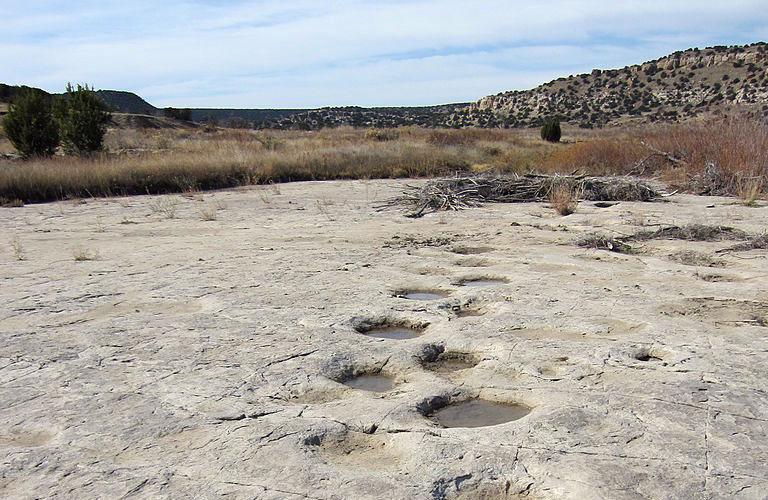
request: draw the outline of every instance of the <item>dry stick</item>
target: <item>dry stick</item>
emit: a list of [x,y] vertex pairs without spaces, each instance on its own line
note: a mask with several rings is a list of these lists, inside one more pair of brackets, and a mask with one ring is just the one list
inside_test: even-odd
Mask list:
[[655,154],[650,156],[658,155],[663,157],[669,161],[675,164],[687,164],[688,162],[683,158],[679,158],[675,156],[671,153],[660,150],[649,145],[643,141],[639,141],[643,146],[652,151]]

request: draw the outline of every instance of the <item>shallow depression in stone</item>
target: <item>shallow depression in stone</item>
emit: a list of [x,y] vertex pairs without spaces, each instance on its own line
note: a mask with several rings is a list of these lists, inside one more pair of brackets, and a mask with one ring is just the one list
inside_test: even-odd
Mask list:
[[411,290],[397,293],[396,296],[402,298],[410,300],[425,301],[438,300],[446,297],[450,294],[448,292],[431,290]]
[[473,428],[497,425],[521,419],[530,413],[531,409],[525,405],[494,402],[481,399],[474,399],[453,404],[440,408],[430,415],[431,419],[440,425],[447,428]]
[[354,389],[377,393],[386,392],[394,388],[396,386],[394,379],[380,374],[364,374],[350,379],[343,382],[344,385]]
[[435,359],[426,361],[422,364],[426,369],[433,372],[441,374],[448,374],[473,368],[478,364],[478,360],[472,355],[467,353],[448,351],[440,354]]
[[419,337],[423,332],[423,330],[402,326],[384,326],[382,327],[373,328],[364,332],[364,334],[371,337],[394,340],[405,340]]

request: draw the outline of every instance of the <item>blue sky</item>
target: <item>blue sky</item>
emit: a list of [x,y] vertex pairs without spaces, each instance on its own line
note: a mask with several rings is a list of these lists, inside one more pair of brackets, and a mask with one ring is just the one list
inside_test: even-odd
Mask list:
[[99,88],[135,91],[157,106],[222,107],[315,107],[329,105],[418,105],[470,101],[502,91],[529,88],[560,76],[639,63],[687,47],[745,43],[768,40],[768,0],[549,0],[257,0],[132,0],[128,1],[92,0],[0,0],[3,24],[0,34],[0,82],[32,85],[59,92],[68,81],[90,83]]

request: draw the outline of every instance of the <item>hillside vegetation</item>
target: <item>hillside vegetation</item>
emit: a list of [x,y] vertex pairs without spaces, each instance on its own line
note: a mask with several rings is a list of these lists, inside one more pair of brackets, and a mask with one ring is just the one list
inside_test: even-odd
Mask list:
[[450,115],[464,108],[467,104],[449,104],[435,106],[413,107],[392,107],[366,108],[353,106],[347,107],[331,107],[297,113],[279,120],[272,120],[261,124],[258,128],[267,129],[281,129],[314,130],[329,127],[347,126],[360,127],[391,128],[395,127],[415,125],[423,127],[442,127]]
[[505,92],[483,98],[473,104],[410,108],[325,108],[292,115],[288,119],[268,121],[261,128],[299,129],[308,130],[344,125],[372,127],[389,127],[406,125],[458,128],[472,127],[497,128],[536,127],[547,117],[557,116],[567,123],[584,128],[596,128],[614,125],[654,123],[675,123],[697,118],[717,116],[737,109],[759,115],[768,113],[768,47],[764,42],[745,46],[717,47],[681,51],[656,60],[612,70],[595,70],[589,73],[558,79],[530,90]]
[[460,127],[469,126],[492,127],[525,127],[538,125],[544,117],[555,115],[572,124],[587,128],[630,123],[677,122],[693,118],[721,114],[734,108],[745,109],[757,114],[768,112],[768,45],[760,43],[746,46],[715,47],[702,50],[692,49],[675,53],[657,60],[613,70],[595,70],[590,73],[558,79],[530,90],[506,92],[484,98],[451,116],[446,125]]

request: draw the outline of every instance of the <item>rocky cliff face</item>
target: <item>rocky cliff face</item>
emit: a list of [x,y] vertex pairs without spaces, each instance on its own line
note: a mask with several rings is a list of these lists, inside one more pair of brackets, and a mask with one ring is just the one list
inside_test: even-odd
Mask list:
[[702,115],[717,114],[731,108],[742,107],[755,112],[768,112],[768,45],[760,43],[752,45],[689,50],[675,53],[657,60],[614,70],[595,70],[590,73],[558,79],[531,90],[506,92],[483,98],[451,116],[448,124],[452,126],[536,126],[544,116],[558,115],[564,120],[583,127],[596,127],[627,122],[679,121]]

